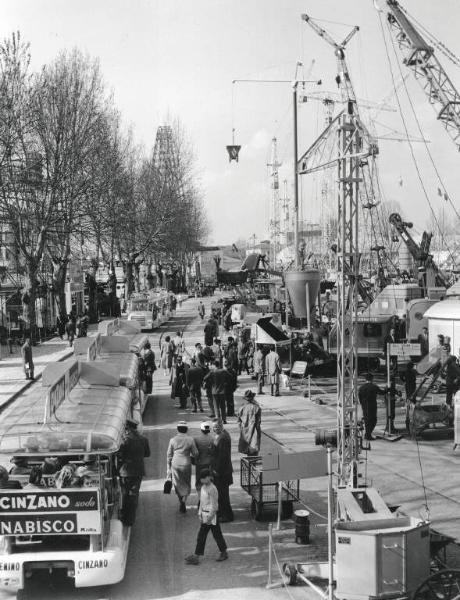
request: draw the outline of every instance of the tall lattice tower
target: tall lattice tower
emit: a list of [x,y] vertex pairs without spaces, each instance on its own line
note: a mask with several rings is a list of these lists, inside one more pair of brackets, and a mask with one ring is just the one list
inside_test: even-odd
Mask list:
[[157,130],[153,154],[153,158],[155,167],[163,176],[172,176],[176,171],[178,157],[175,151],[173,132],[171,126],[168,125],[158,126]]
[[271,162],[266,165],[271,168],[270,170],[272,197],[270,212],[270,219],[269,224],[272,253],[272,261],[273,266],[276,266],[276,257],[277,253],[280,249],[280,208],[279,185],[279,175],[278,168],[283,164],[278,162],[277,153],[277,140],[275,136],[272,140],[272,149]]

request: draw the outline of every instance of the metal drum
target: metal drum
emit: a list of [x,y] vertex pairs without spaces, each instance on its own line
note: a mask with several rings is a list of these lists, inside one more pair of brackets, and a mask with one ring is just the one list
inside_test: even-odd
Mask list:
[[306,510],[303,509],[294,511],[295,531],[295,542],[298,544],[310,544],[310,523],[309,519],[310,513]]

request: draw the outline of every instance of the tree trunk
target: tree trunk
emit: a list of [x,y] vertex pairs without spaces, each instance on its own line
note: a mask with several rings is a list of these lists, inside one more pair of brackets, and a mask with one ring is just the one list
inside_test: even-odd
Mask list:
[[140,292],[140,263],[135,263],[134,266],[134,284],[135,290],[136,292]]
[[147,289],[151,291],[154,287],[155,277],[152,273],[152,264],[150,261],[147,266],[147,274],[146,278],[147,282]]
[[125,287],[127,295],[127,298],[129,298],[135,289],[134,270],[134,262],[129,259],[126,263],[126,280]]
[[58,309],[58,314],[62,316],[67,315],[66,299],[65,292],[65,288],[67,272],[67,261],[61,261],[57,262],[53,261],[53,266],[52,283],[54,291]]
[[25,291],[23,295],[23,315],[25,326],[25,336],[30,338],[33,345],[36,341],[37,337],[36,314],[35,306],[37,294],[37,282],[38,267],[35,261],[29,260],[26,265],[26,276],[27,278]]
[[98,318],[97,301],[97,288],[96,275],[98,267],[98,261],[93,259],[92,259],[90,267],[87,272],[88,298],[88,311],[91,324],[92,323],[96,323]]

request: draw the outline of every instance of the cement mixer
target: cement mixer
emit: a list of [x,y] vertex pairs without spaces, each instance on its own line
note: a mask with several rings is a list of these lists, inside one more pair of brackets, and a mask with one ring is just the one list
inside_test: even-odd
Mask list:
[[309,319],[312,307],[316,304],[318,294],[320,287],[320,272],[314,268],[301,271],[288,271],[283,274],[286,288],[293,308],[295,318],[305,318]]

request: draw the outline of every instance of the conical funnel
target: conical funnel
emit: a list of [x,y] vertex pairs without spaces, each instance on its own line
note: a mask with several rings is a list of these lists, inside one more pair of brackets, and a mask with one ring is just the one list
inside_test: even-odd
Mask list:
[[308,283],[309,304],[310,308],[315,305],[320,285],[320,272],[315,269],[300,271],[287,271],[284,275],[285,286],[289,294],[295,318],[307,318],[307,300],[306,302],[307,285]]

